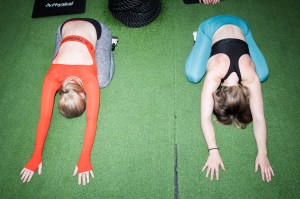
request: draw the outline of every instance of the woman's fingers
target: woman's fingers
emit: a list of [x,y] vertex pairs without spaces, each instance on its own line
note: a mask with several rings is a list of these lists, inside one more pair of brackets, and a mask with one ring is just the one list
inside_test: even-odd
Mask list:
[[204,171],[207,166],[207,164],[205,164],[202,169],[202,173]]
[[89,181],[89,172],[86,172],[86,182],[88,185]]
[[272,181],[271,180],[271,172],[269,167],[268,172],[268,182]]
[[261,176],[263,181],[265,181],[264,168],[261,167]]
[[92,178],[94,178],[94,174],[92,170],[90,170],[90,175],[91,173]]
[[256,163],[255,168],[255,173],[256,171],[257,173],[259,166],[261,171],[261,175],[262,181],[265,181],[270,182],[272,178],[273,175],[274,177],[274,172],[271,166],[270,165],[264,166],[263,166],[258,163]]
[[28,177],[27,182],[30,182],[31,179],[34,173],[35,172],[30,172],[29,176]]
[[210,174],[210,179],[213,180],[215,175],[215,177],[218,181],[219,179],[220,174],[219,165],[224,171],[225,169],[224,165],[222,161],[222,160],[217,164],[212,164],[206,163],[202,169],[202,173],[205,169],[207,169],[206,173],[206,177],[209,177]]
[[268,171],[267,167],[265,167],[264,172],[265,179],[268,183],[269,181]]
[[24,183],[26,178],[27,180],[28,171],[26,168],[22,175],[21,179]]
[[206,177],[208,177],[210,172],[210,167],[207,168]]
[[255,167],[255,172],[259,171],[258,170],[258,162],[256,160]]
[[86,185],[86,173],[83,173],[82,175],[82,179],[83,185]]
[[23,171],[26,171],[26,168],[23,168],[21,172],[20,171],[20,175],[25,172]]
[[78,171],[78,167],[76,165],[74,172],[73,171],[73,176],[75,176],[76,175]]
[[81,181],[82,173],[79,173],[78,178],[78,185],[81,185]]
[[267,178],[268,182],[270,182],[272,178],[273,175],[274,177],[274,173],[271,166],[269,166],[267,170],[268,171],[268,175]]
[[275,175],[273,170],[271,166],[270,168],[273,176]]
[[78,181],[78,185],[82,185],[81,184],[85,185],[89,183],[90,181],[90,176],[89,176],[90,174],[92,178],[94,178],[94,174],[92,170],[86,172],[80,173],[79,174],[78,171],[78,167],[76,166],[73,176],[77,174],[78,173]]
[[40,167],[38,170],[38,175],[41,175],[42,173],[42,169]]
[[213,169],[215,168],[211,169],[211,180],[213,180],[215,169]]
[[[89,175],[90,173],[88,170],[87,172],[81,173],[79,174],[78,178],[82,178],[78,181],[79,186],[81,183],[81,181],[83,185],[85,185],[89,183],[90,181]],[[94,172],[91,172],[92,178],[94,176],[93,173]]]
[[222,164],[220,164],[222,169],[225,171],[225,168],[223,162],[220,163]]
[[23,183],[27,180],[28,176],[28,174],[27,169],[23,174],[23,175],[21,179]]
[[218,168],[213,168],[209,167],[207,168],[206,177],[208,177],[210,173],[210,179],[213,180],[214,176],[214,173],[216,173],[216,178],[218,181],[219,177],[219,172]]
[[33,174],[33,172],[27,169],[26,170],[23,175],[21,179],[23,178],[23,182],[26,182],[29,177],[32,172]]
[[41,175],[42,173],[42,163],[40,163],[38,167],[38,174]]
[[21,179],[21,181],[24,182],[30,182],[30,179],[31,181],[33,174],[34,176],[34,172],[28,169],[24,168],[23,168],[20,174],[21,176],[22,174]]
[[21,178],[22,182],[25,177],[27,172],[27,170],[26,168],[23,172],[23,173]]
[[271,171],[273,177],[274,175],[274,173],[272,167],[270,165],[270,169]]

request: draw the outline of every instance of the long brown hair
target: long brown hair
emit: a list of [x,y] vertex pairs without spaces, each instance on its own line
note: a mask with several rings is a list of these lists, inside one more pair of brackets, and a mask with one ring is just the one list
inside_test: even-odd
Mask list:
[[85,110],[86,105],[84,97],[82,97],[81,93],[84,93],[82,82],[78,77],[73,77],[73,76],[68,78],[63,82],[62,86],[59,91],[60,95],[60,98],[58,107],[61,114],[68,118],[78,117],[78,116],[82,115]]
[[249,98],[250,94],[248,88],[239,84],[238,86],[229,86],[231,87],[224,86],[220,86],[213,94],[214,104],[213,113],[216,117],[219,122],[225,125],[229,125],[233,124],[240,128],[244,129],[252,120],[252,116],[250,108]]

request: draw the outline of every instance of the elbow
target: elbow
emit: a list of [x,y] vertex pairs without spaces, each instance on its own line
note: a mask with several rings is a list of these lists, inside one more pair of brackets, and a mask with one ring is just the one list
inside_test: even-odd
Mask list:
[[201,125],[201,128],[204,129],[205,129],[207,125],[212,123],[211,116],[207,117],[209,116],[201,116],[201,123],[200,121]]
[[252,119],[253,125],[258,126],[266,126],[266,123],[264,115],[252,115]]

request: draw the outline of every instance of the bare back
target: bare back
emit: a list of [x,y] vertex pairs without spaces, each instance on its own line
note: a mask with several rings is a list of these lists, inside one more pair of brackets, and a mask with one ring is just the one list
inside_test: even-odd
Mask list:
[[[207,72],[210,73],[210,72],[214,74],[217,78],[221,80],[226,74],[229,68],[230,62],[229,57],[225,54],[221,53],[213,56],[209,59],[207,68]],[[219,28],[215,33],[212,39],[212,44],[213,44],[223,39],[233,38],[234,39],[238,39],[243,41],[247,41],[246,40],[241,29],[238,27],[234,25],[224,25]],[[255,70],[255,66],[250,56],[246,54],[240,57],[239,62],[239,66],[242,78],[241,84],[242,83],[243,84],[253,78],[253,76],[257,76]],[[238,80],[238,75],[234,72],[228,77],[228,81],[234,81]]]
[[231,38],[239,39],[245,41],[246,41],[242,31],[240,28],[234,25],[223,25],[215,32],[213,36],[212,41],[213,44],[218,41],[222,39]]
[[[84,44],[77,42],[73,41],[69,41],[64,43],[63,43],[60,48],[57,55],[53,61],[52,63],[56,64],[83,65],[89,65],[93,64],[93,60],[87,48]],[[72,21],[65,23],[62,29],[62,38],[64,38],[71,35],[75,35],[83,37],[86,39],[95,47],[95,46],[97,39],[97,35],[96,30],[92,24],[88,22],[84,21],[78,21],[80,20],[76,21]]]

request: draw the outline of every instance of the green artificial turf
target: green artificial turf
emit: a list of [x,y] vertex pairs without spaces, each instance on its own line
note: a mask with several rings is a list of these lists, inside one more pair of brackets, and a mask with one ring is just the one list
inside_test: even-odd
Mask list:
[[[300,25],[299,0],[279,0],[275,1],[263,0],[225,0],[217,5],[186,5],[180,0],[162,0],[162,9],[158,18],[152,23],[141,28],[130,28],[113,18],[107,7],[108,1],[87,0],[86,12],[82,14],[31,19],[31,15],[34,1],[4,0],[0,2],[0,40],[1,44],[0,57],[0,127],[1,131],[0,188],[0,198],[158,198],[207,199],[226,198],[230,199],[251,198],[300,198],[300,163],[299,104],[300,90],[299,83]],[[221,171],[220,181],[210,181],[201,170],[207,158],[207,147],[201,131],[199,117],[199,106],[200,94],[203,82],[192,84],[186,80],[184,72],[184,63],[193,46],[192,32],[196,30],[201,22],[207,18],[221,14],[226,14],[239,16],[248,22],[255,40],[267,59],[270,72],[270,78],[262,85],[268,131],[268,156],[276,175],[270,183],[262,182],[259,173],[253,172],[257,149],[253,134],[252,124],[243,130],[214,123],[217,141],[227,171]],[[95,177],[88,186],[77,186],[77,177],[71,177],[80,154],[85,126],[85,116],[70,120],[59,115],[56,104],[43,154],[43,172],[41,176],[35,175],[30,183],[21,183],[19,173],[30,157],[34,146],[36,124],[39,118],[40,96],[43,79],[49,68],[54,51],[56,29],[63,21],[73,17],[86,17],[97,18],[107,25],[120,40],[115,52],[115,60],[116,68],[113,80],[107,88],[101,89],[101,101],[97,133],[91,157]]]

